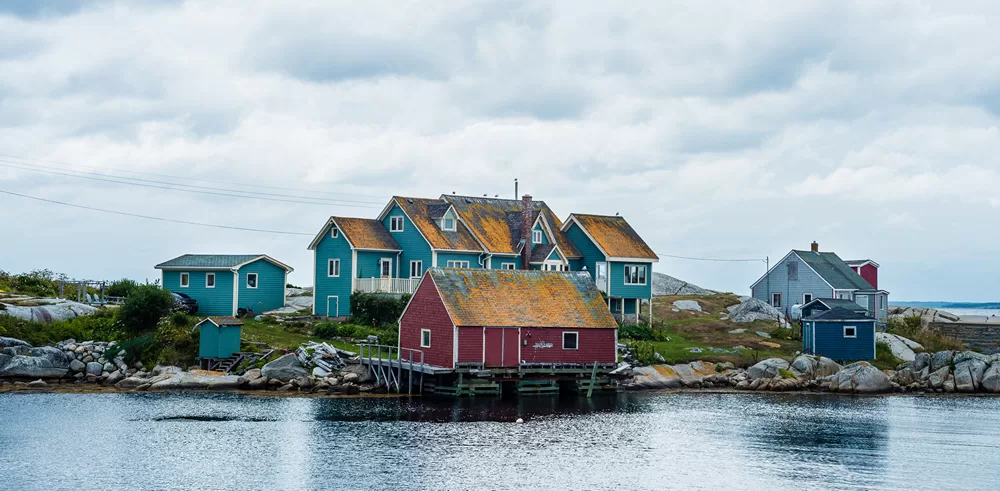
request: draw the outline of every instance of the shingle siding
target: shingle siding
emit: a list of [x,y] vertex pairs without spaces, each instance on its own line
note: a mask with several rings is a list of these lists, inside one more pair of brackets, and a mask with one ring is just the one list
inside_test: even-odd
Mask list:
[[[285,275],[285,270],[265,260],[261,259],[243,266],[238,270],[239,278],[237,307],[252,309],[256,314],[284,307]],[[256,273],[258,277],[257,288],[248,288],[247,283],[248,274]]]
[[[234,274],[229,269],[222,269],[215,271],[206,271],[202,270],[185,272],[189,274],[189,287],[180,287],[180,275],[186,271],[163,270],[163,287],[169,291],[185,294],[198,301],[199,309],[197,314],[205,316],[227,316],[234,315],[233,308],[233,286]],[[210,273],[215,273],[215,288],[206,288],[206,275]]]
[[[314,298],[316,315],[344,316],[350,315],[349,301],[352,287],[352,253],[350,247],[343,234],[339,234],[337,238],[331,238],[328,229],[323,238],[316,247],[315,282]],[[340,258],[340,277],[328,277],[328,260]],[[330,302],[330,296],[338,296],[339,302]]]

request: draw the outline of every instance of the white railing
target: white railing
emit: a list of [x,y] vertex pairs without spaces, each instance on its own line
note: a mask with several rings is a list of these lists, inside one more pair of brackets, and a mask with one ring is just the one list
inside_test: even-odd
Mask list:
[[405,294],[412,294],[421,280],[418,278],[356,278],[353,281],[353,291],[357,292],[370,293]]

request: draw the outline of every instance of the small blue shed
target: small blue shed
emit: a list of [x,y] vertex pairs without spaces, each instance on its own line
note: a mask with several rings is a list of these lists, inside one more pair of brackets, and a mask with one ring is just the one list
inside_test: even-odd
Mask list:
[[195,325],[195,329],[199,329],[199,358],[228,358],[240,352],[241,328],[244,322],[233,317],[218,316],[206,318]]
[[172,292],[183,293],[198,301],[198,314],[209,316],[236,316],[238,309],[243,308],[259,313],[281,308],[285,305],[287,274],[294,269],[266,255],[213,255],[187,254],[154,266],[162,271],[162,286]]
[[839,307],[833,309],[817,312],[803,320],[803,352],[843,361],[871,360],[875,359],[875,329],[876,319],[863,314]]

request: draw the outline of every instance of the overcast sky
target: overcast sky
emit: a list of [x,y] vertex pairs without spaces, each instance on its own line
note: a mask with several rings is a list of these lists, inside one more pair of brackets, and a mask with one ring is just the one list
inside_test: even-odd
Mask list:
[[[451,193],[513,197],[513,179],[564,217],[572,212],[623,214],[659,255],[775,259],[814,240],[845,259],[870,258],[881,263],[880,283],[895,300],[997,300],[1000,295],[1000,129],[1000,21],[996,2],[958,2],[710,2],[472,1],[260,2],[44,2],[14,0],[0,4],[0,166],[0,191],[171,219],[303,233],[308,236],[233,231],[118,216],[0,194],[0,269],[16,273],[44,267],[80,278],[159,278],[152,265],[184,253],[266,253],[297,268],[290,281],[311,286],[312,266],[307,244],[330,215],[374,217],[392,194],[428,197]],[[703,286],[746,294],[765,263],[715,263],[662,258],[654,269]],[[144,178],[145,187],[56,174]],[[191,192],[162,189],[164,181],[205,187]],[[236,197],[248,191],[276,202]]]

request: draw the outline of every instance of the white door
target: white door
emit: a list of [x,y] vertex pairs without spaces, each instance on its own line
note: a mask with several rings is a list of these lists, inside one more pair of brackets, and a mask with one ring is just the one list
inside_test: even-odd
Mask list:
[[603,290],[606,288],[608,271],[608,266],[606,262],[597,262],[596,265],[595,278],[595,282],[599,289]]
[[392,278],[392,260],[384,258],[380,260],[380,276],[383,278]]
[[327,316],[334,317],[339,317],[339,296],[328,296],[327,305]]

